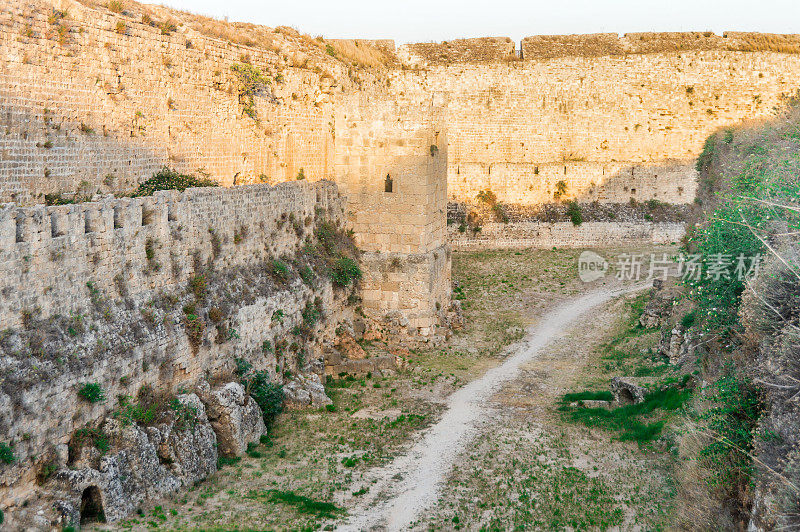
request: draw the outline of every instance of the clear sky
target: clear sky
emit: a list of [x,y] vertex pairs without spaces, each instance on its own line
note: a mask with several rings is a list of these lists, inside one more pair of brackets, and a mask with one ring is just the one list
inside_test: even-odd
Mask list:
[[196,13],[272,26],[284,25],[292,26],[305,33],[334,38],[391,38],[400,43],[450,40],[461,37],[492,36],[507,36],[517,41],[528,35],[607,32],[712,30],[719,34],[726,30],[758,31],[780,33],[800,33],[800,0],[480,0],[395,0],[164,0],[157,3]]

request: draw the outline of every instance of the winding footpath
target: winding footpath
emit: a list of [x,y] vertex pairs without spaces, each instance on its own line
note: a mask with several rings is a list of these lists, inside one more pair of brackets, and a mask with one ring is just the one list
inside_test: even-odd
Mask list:
[[579,320],[588,318],[589,311],[619,296],[649,288],[651,284],[639,284],[619,289],[597,291],[566,301],[543,316],[539,322],[528,329],[526,336],[517,346],[514,353],[500,365],[489,370],[481,377],[460,388],[449,397],[447,407],[440,421],[422,432],[419,439],[408,452],[396,458],[389,464],[365,475],[365,486],[370,486],[371,497],[365,500],[348,520],[339,526],[336,530],[357,531],[377,529],[382,530],[408,530],[424,511],[436,503],[442,487],[456,459],[478,432],[480,422],[490,415],[488,401],[504,384],[517,376],[522,365],[538,356],[547,345],[566,334],[571,326],[579,325]]

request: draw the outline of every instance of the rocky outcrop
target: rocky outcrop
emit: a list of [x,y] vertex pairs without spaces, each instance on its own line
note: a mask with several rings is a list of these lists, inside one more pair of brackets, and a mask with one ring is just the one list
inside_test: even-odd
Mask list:
[[195,394],[178,395],[178,401],[186,415],[177,417],[171,422],[145,427],[115,419],[107,419],[99,429],[113,444],[113,451],[104,453],[94,445],[87,445],[75,451],[78,455],[71,469],[57,470],[52,483],[52,498],[58,501],[55,505],[64,526],[76,526],[91,513],[109,522],[117,521],[126,517],[147,500],[160,497],[197,482],[217,471],[217,439],[208,419],[203,405]]
[[690,331],[684,331],[680,325],[678,325],[665,335],[661,344],[661,353],[668,358],[670,364],[676,365],[680,365],[689,360],[694,360],[695,346]]
[[287,407],[292,408],[317,407],[321,407],[332,403],[331,399],[327,396],[319,375],[313,373],[305,375],[299,374],[293,380],[284,385],[283,389]]
[[257,403],[246,393],[244,387],[240,384],[233,381],[211,391],[209,384],[204,382],[197,388],[203,400],[210,423],[217,435],[219,453],[224,456],[240,456],[244,454],[249,443],[258,441],[261,436],[266,433],[266,428],[263,418],[263,414]]

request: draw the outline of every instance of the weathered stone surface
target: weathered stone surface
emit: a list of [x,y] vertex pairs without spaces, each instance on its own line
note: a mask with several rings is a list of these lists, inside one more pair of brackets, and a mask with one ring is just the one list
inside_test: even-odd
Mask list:
[[346,358],[352,360],[360,360],[366,358],[367,354],[361,346],[357,343],[353,337],[348,334],[344,334],[337,337],[336,347],[345,359]]
[[319,407],[333,403],[326,394],[320,377],[316,374],[298,374],[295,379],[284,385],[284,392],[287,408]]
[[196,417],[181,425],[174,421],[144,428],[134,424],[125,424],[116,419],[108,419],[102,426],[102,430],[114,445],[112,450],[102,456],[89,451],[83,453],[72,469],[61,469],[56,472],[51,489],[51,496],[59,501],[54,506],[62,516],[65,524],[74,526],[79,522],[81,502],[86,490],[97,489],[106,521],[112,522],[125,518],[145,501],[172,493],[184,486],[193,484],[216,472],[217,462],[216,436],[210,425],[203,406],[197,396],[190,394],[177,397],[179,401],[196,412]]
[[240,456],[245,453],[248,443],[257,442],[262,434],[266,434],[266,427],[263,420],[263,414],[257,403],[246,393],[242,384],[230,382],[214,390],[208,390],[207,385],[199,390],[211,425],[216,433],[218,442],[219,453],[224,456]]
[[648,391],[643,387],[636,384],[626,379],[619,377],[613,377],[611,384],[611,391],[614,395],[615,399],[618,403],[623,405],[628,404],[636,404],[644,401]]

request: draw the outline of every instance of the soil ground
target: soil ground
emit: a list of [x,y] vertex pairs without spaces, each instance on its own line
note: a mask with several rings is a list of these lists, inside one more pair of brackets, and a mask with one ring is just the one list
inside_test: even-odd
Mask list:
[[[299,530],[334,529],[371,510],[373,501],[381,501],[379,480],[392,460],[407,453],[431,425],[442,419],[452,393],[499,365],[518,349],[526,328],[541,322],[551,308],[588,292],[620,285],[613,277],[585,286],[577,277],[578,250],[525,250],[458,253],[453,254],[453,277],[459,287],[454,294],[462,300],[467,325],[444,347],[412,350],[408,368],[395,374],[335,380],[326,386],[335,406],[330,410],[285,412],[272,430],[269,441],[184,494],[144,507],[142,514],[103,529],[228,530]],[[673,491],[667,470],[670,457],[650,447],[615,440],[607,431],[566,422],[558,409],[560,396],[566,392],[606,385],[612,373],[627,369],[627,360],[610,359],[599,346],[622,331],[631,318],[631,301],[616,299],[590,312],[532,358],[485,403],[488,410],[458,452],[454,467],[443,472],[444,483],[438,497],[415,517],[414,529],[600,528],[655,529],[668,524]],[[601,250],[607,258],[619,253],[645,250]],[[644,335],[636,341],[645,347],[655,339]],[[658,246],[655,253],[672,253],[675,248]],[[378,353],[382,346],[374,343],[367,350]]]

